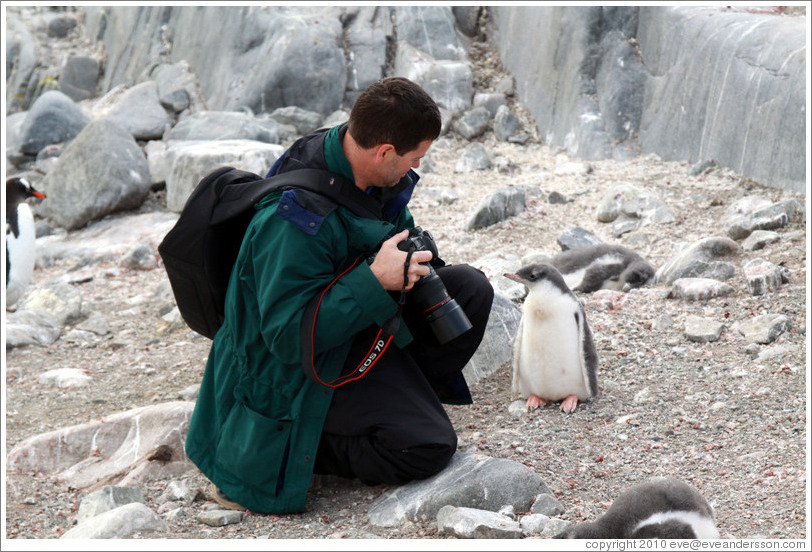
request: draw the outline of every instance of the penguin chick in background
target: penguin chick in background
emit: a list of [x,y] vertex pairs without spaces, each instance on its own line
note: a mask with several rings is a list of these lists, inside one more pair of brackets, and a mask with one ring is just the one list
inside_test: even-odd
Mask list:
[[547,261],[559,270],[570,289],[574,291],[589,293],[602,289],[625,291],[645,285],[655,274],[654,268],[635,251],[620,245],[598,244],[568,250],[554,256]]
[[6,308],[13,306],[21,297],[32,276],[34,267],[36,234],[33,214],[26,200],[31,197],[46,198],[45,194],[34,189],[26,179],[14,177],[6,180]]
[[582,304],[567,286],[561,274],[550,264],[542,263],[524,267],[516,272],[505,276],[526,286],[528,290],[523,306],[523,312],[513,347],[512,390],[523,398],[527,397],[527,407],[532,410],[549,402],[562,401],[561,410],[569,414],[576,409],[578,403],[596,396],[598,391],[597,376],[598,359],[591,332]]
[[712,509],[703,496],[695,488],[680,480],[672,478],[656,478],[626,490],[619,496],[605,513],[594,521],[572,525],[554,538],[563,539],[615,539],[638,538],[694,539],[719,539],[719,533],[715,525]]

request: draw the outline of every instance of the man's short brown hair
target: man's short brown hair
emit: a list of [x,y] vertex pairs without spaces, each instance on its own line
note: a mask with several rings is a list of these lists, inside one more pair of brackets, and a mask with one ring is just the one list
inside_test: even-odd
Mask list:
[[441,129],[441,117],[439,109],[433,99],[418,85],[408,79],[401,77],[390,77],[374,83],[364,90],[354,104],[348,122],[348,131],[359,146],[367,149],[383,144],[392,144],[399,156],[414,150],[425,140],[434,140],[439,136]]

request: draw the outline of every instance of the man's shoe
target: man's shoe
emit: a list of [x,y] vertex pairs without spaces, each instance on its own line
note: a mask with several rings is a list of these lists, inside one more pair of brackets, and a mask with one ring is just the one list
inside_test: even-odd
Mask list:
[[248,509],[233,501],[215,485],[214,486],[213,482],[210,488],[210,493],[215,501],[226,509],[242,511],[246,511]]

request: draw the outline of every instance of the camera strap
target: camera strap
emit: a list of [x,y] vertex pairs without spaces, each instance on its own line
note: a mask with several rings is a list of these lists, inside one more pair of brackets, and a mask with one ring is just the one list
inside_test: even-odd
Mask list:
[[380,358],[388,347],[399,328],[401,316],[406,299],[406,288],[408,281],[408,270],[414,250],[413,246],[409,248],[404,266],[404,276],[396,314],[384,323],[374,339],[371,347],[362,362],[351,372],[337,378],[330,382],[324,382],[317,373],[314,360],[314,339],[316,319],[321,302],[324,296],[336,281],[356,266],[362,257],[358,258],[346,269],[333,279],[321,294],[310,300],[306,306],[300,329],[300,341],[302,345],[302,359],[303,369],[308,379],[333,388],[358,379],[364,376]]

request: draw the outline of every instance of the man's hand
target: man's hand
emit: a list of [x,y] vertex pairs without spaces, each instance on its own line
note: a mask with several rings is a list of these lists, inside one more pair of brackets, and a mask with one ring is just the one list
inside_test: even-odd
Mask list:
[[[397,245],[408,237],[410,231],[404,230],[383,243],[370,268],[385,290],[400,291],[403,285],[404,265],[407,257],[407,253],[398,249]],[[431,260],[433,254],[429,251],[415,251],[412,255],[408,271],[408,282],[405,290],[410,290],[419,279],[430,272],[429,267],[420,264]]]

